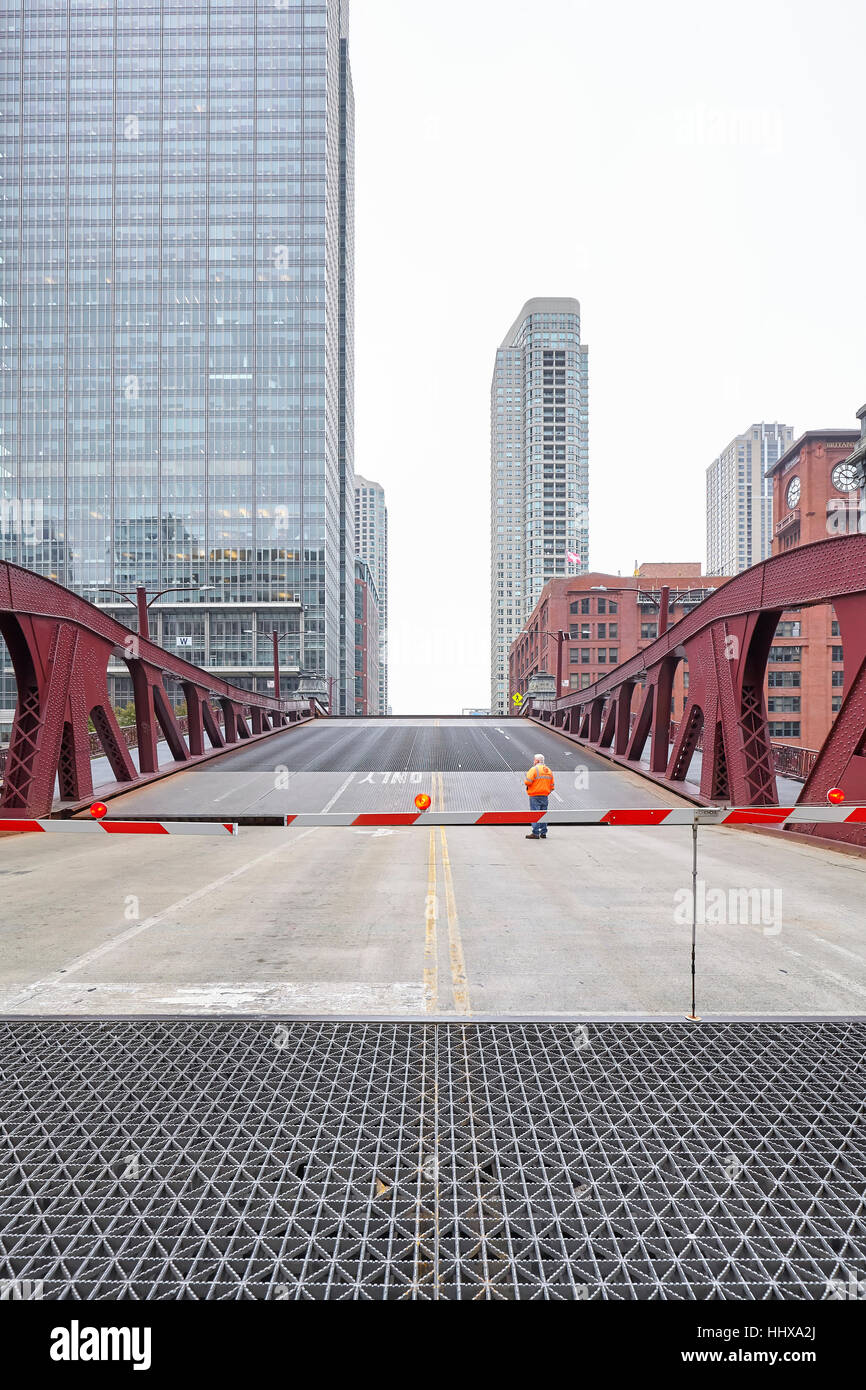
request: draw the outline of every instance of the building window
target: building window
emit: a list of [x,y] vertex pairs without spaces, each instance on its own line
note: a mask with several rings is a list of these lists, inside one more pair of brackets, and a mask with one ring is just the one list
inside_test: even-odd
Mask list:
[[608,654],[609,664],[617,664],[618,660],[618,648],[609,648]]
[[600,639],[605,639],[607,635],[606,627],[606,623],[597,623],[597,637]]
[[590,664],[590,648],[582,648],[580,656],[581,664]]
[[831,703],[832,713],[836,714],[840,710],[842,702],[842,695],[833,695],[831,698]]
[[772,646],[769,653],[768,661],[778,663],[799,663],[801,660],[801,646]]
[[834,670],[831,674],[831,683],[832,687],[843,687],[844,683],[844,670]]
[[606,599],[600,596],[597,601],[597,610],[598,614],[606,613],[607,610]]
[[843,647],[840,645],[834,645],[831,649],[831,660],[834,662],[842,662],[844,659]]
[[616,614],[618,611],[618,601],[614,600],[608,600],[608,614]]
[[610,623],[608,627],[608,634],[609,638],[614,639],[618,637],[618,623]]
[[591,673],[581,673],[580,680],[580,685],[582,689],[587,688],[591,683]]
[[801,728],[800,721],[793,721],[786,720],[782,721],[768,721],[769,737],[786,738],[799,738]]
[[801,625],[799,621],[780,621],[776,630],[776,637],[795,637],[797,638],[801,636]]
[[801,687],[801,675],[800,671],[792,672],[772,671],[768,673],[768,684],[769,688]]
[[795,713],[799,714],[801,711],[801,698],[798,696],[776,696],[768,698],[768,713]]
[[599,647],[597,657],[598,664],[607,664],[607,658],[606,649]]
[[641,638],[645,640],[655,640],[658,636],[658,625],[654,622],[641,623]]

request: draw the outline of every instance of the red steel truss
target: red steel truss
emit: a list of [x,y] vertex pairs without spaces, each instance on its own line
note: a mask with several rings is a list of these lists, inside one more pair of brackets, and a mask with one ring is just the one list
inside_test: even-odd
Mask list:
[[[58,584],[11,563],[0,561],[0,626],[15,672],[18,696],[0,801],[2,815],[37,817],[50,813],[57,783],[62,802],[82,802],[93,796],[87,720],[91,720],[117,782],[132,785],[149,780],[158,771],[157,744],[161,737],[167,741],[176,764],[199,761],[228,746],[322,712],[314,702],[284,701],[238,688],[144,640],[94,606]],[[111,657],[126,663],[132,678],[140,770],[135,767],[123,739],[108,695],[107,666]],[[188,712],[188,735],[182,733],[164,682],[167,676],[181,685]]]
[[[591,686],[553,701],[533,704],[532,717],[576,736],[580,741],[672,790],[681,790],[699,736],[704,735],[700,796],[706,804],[724,802],[742,806],[777,805],[778,799],[771,753],[764,696],[765,669],[778,621],[785,610],[830,602],[834,607],[844,651],[843,702],[797,802],[826,805],[827,791],[840,786],[849,802],[866,802],[866,535],[850,535],[803,546],[771,558],[734,577],[650,645]],[[689,663],[688,705],[670,746],[671,693],[675,668],[681,659]],[[859,824],[798,825],[798,830],[859,844],[866,844],[866,829]],[[640,763],[649,744],[648,768]]]

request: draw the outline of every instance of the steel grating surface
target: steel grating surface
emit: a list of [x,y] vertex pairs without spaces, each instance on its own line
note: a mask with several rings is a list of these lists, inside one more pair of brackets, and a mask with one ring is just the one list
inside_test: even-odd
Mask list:
[[854,1022],[724,1024],[532,1023],[459,1024],[168,1020],[3,1023],[0,1280],[42,1281],[45,1299],[824,1299],[832,1280],[861,1277],[866,1264],[863,1024]]

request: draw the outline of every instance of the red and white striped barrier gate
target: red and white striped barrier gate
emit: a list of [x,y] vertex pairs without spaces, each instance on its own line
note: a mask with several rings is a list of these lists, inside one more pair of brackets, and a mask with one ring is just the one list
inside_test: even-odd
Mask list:
[[231,823],[201,818],[177,819],[172,821],[103,819],[0,819],[0,834],[36,832],[111,835],[237,835],[241,825],[350,827],[531,825],[542,820],[553,825],[578,826],[601,825],[651,828],[661,826],[764,825],[775,826],[822,823],[866,823],[866,806],[797,806],[791,807],[628,808],[521,811],[301,812],[284,815],[239,817]]
[[51,819],[0,819],[0,833],[30,833],[34,832],[115,835],[237,835],[238,823],[198,821],[139,821],[101,820]]
[[669,826],[766,824],[773,825],[825,822],[866,822],[866,806],[853,807],[825,806],[788,807],[630,808],[531,811],[443,812],[439,811],[359,813],[355,812],[299,813],[285,816],[285,824],[293,826],[406,826],[517,825],[532,824],[542,820],[552,825]]

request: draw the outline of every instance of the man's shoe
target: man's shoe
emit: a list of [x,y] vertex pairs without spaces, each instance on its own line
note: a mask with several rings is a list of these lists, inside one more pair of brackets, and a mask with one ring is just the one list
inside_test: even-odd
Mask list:
[[529,833],[524,837],[528,840],[538,840],[542,837]]

